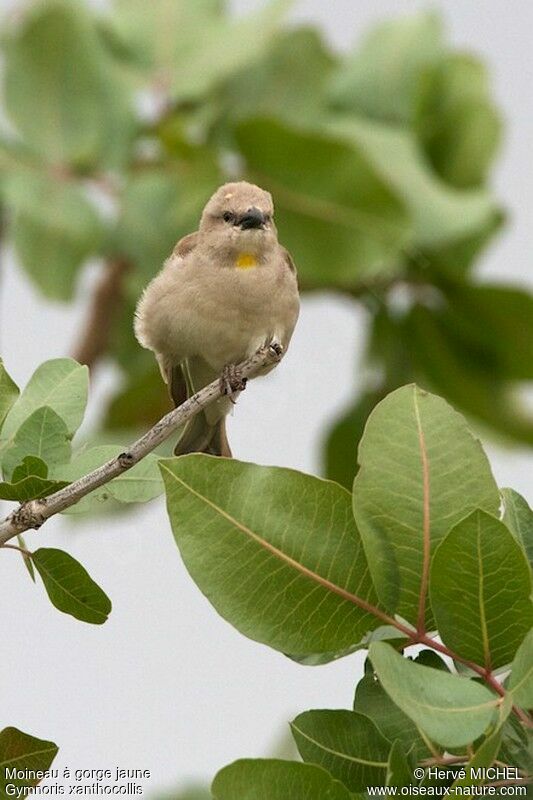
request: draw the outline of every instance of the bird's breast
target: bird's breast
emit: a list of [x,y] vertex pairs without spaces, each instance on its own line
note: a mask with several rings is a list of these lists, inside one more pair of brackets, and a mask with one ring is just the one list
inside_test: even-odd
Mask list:
[[260,264],[255,267],[227,268],[212,270],[205,274],[205,283],[192,300],[190,307],[191,321],[194,325],[198,352],[215,369],[221,369],[226,363],[235,363],[244,359],[271,337],[277,337],[285,347],[288,343],[297,317],[297,289],[292,275],[289,270],[283,271],[278,266]]

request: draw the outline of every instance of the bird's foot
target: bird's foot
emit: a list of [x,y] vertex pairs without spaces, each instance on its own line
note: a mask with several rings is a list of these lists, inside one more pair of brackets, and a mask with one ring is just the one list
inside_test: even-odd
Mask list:
[[284,349],[281,343],[278,340],[274,339],[267,343],[269,350],[269,354],[277,360],[281,359]]
[[243,376],[240,369],[234,364],[227,364],[223,370],[220,381],[220,390],[222,395],[228,396],[230,400],[234,403],[236,402],[235,397],[238,393],[246,388],[247,378]]

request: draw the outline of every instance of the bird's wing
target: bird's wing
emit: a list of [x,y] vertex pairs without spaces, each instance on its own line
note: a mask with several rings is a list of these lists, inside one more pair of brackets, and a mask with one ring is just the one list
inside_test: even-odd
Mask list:
[[194,232],[183,237],[178,241],[173,250],[173,255],[183,258],[193,251],[196,246],[198,242],[198,232]]
[[280,245],[280,250],[283,258],[288,268],[292,272],[296,275],[297,271],[295,263],[291,255],[286,248]]
[[183,363],[172,366],[168,373],[168,384],[170,396],[176,407],[177,407],[186,401],[190,393],[186,377],[186,365]]
[[[182,403],[198,391],[206,386],[218,377],[218,373],[211,368],[202,358],[195,356],[183,360],[180,364],[170,365],[165,365],[165,372],[163,376],[168,385],[171,397],[176,407]],[[229,410],[228,403],[221,399],[203,412],[212,425]]]

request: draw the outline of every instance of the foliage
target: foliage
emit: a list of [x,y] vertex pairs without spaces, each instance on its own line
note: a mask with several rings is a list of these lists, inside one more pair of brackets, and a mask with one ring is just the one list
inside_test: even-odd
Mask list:
[[[291,785],[291,796],[346,798],[365,793],[368,786],[412,785],[414,766],[424,769],[423,785],[433,785],[434,777],[424,768],[452,756],[471,768],[503,760],[527,774],[531,769],[528,709],[532,709],[533,617],[531,550],[533,512],[517,492],[498,489],[481,446],[460,415],[443,400],[409,384],[384,397],[371,414],[358,449],[359,470],[351,493],[337,483],[283,468],[262,466],[197,454],[174,458],[150,457],[80,502],[89,511],[106,502],[150,500],[164,489],[173,534],[189,573],[218,612],[242,633],[304,664],[323,664],[361,649],[369,650],[365,676],[356,689],[353,710],[313,710],[301,713],[290,726],[303,763],[287,760],[242,761],[225,768],[212,786],[213,798],[274,797]],[[71,460],[71,439],[85,406],[86,372],[69,359],[42,363],[21,394],[3,369],[0,402],[5,414],[0,457],[6,480],[0,487],[14,499],[36,498],[83,475],[118,453],[113,445],[77,451]],[[38,573],[52,603],[61,611],[88,623],[103,624],[111,610],[111,601],[77,561],[61,550],[43,547],[31,552],[20,539],[18,545],[33,580]],[[450,774],[446,785],[471,779],[467,768],[464,775]],[[426,647],[413,661],[408,648],[416,643]],[[59,426],[68,450],[49,444],[56,441]],[[40,436],[26,435],[38,418]],[[495,675],[503,670],[509,674],[503,686]],[[66,388],[59,394],[53,388],[59,379]],[[32,739],[20,733],[30,754]]]
[[224,178],[241,176],[259,182],[274,193],[280,238],[296,258],[302,291],[334,289],[364,304],[368,312],[368,345],[359,374],[365,376],[349,411],[333,425],[324,444],[326,474],[350,488],[356,468],[354,453],[345,443],[359,438],[369,410],[389,391],[411,381],[438,392],[487,429],[527,444],[533,443],[533,421],[518,404],[516,387],[531,378],[532,298],[522,290],[478,283],[474,271],[477,258],[501,226],[503,214],[487,185],[501,135],[501,118],[492,100],[487,71],[476,56],[449,48],[440,18],[432,11],[379,24],[344,57],[331,51],[317,29],[284,26],[283,16],[289,0],[267,0],[259,11],[234,20],[222,0],[183,0],[179,3],[114,0],[104,12],[65,0],[30,1],[6,28],[2,44],[5,66],[4,89],[7,123],[0,145],[0,201],[4,207],[7,239],[13,243],[20,264],[44,295],[64,302],[72,299],[87,260],[101,259],[103,275],[117,256],[129,264],[121,294],[109,306],[113,324],[105,352],[120,365],[126,379],[102,419],[107,436],[122,437],[156,420],[169,405],[152,359],[135,345],[131,323],[135,300],[180,236],[194,230],[206,199]]
[[[372,413],[358,451],[360,468],[351,497],[337,485],[287,470],[193,455],[160,461],[174,535],[189,572],[213,606],[241,632],[287,654],[295,650],[308,660],[314,648],[317,664],[367,646],[370,655],[366,675],[357,688],[353,711],[315,710],[298,715],[291,727],[303,761],[324,768],[353,794],[375,785],[412,785],[414,765],[439,762],[451,753],[471,768],[488,765],[510,746],[515,730],[509,719],[511,704],[519,698],[530,707],[533,614],[531,572],[524,543],[500,516],[502,497],[518,503],[512,493],[498,491],[482,448],[460,416],[441,399],[408,385],[387,396]],[[272,784],[301,777],[286,764],[267,762],[238,762],[220,773],[213,785],[213,797],[261,796],[267,773]],[[396,652],[416,642],[439,650],[471,670],[457,673],[432,650],[424,650],[415,661]],[[370,640],[385,622],[406,639]],[[497,668],[511,671],[505,698],[492,673]],[[533,515],[520,497],[522,531],[532,531]],[[528,772],[527,756],[514,748],[511,763]],[[309,784],[309,797],[323,797],[326,790]],[[436,627],[443,645],[426,632]],[[346,509],[353,505],[353,518],[347,523]],[[469,783],[472,775],[467,769],[461,779]],[[448,787],[459,777],[449,774]],[[433,781],[426,770],[425,786]]]
[[41,740],[24,733],[14,727],[10,727],[0,731],[0,797],[14,796],[14,790],[5,791],[7,782],[19,792],[19,796],[26,796],[29,788],[38,784],[42,776],[27,779],[23,778],[8,778],[7,770],[14,769],[23,773],[27,770],[38,772],[44,772],[48,770],[58,751],[57,746],[52,742]]
[[[0,465],[4,480],[0,480],[0,500],[22,502],[44,498],[116,456],[124,449],[117,445],[88,448],[83,445],[72,452],[71,441],[83,419],[87,397],[88,381],[87,369],[70,359],[54,359],[39,365],[21,394],[0,361],[0,406],[5,416],[0,428]],[[111,604],[107,596],[73,557],[60,550],[42,547],[30,554],[22,540],[20,544],[25,564],[34,580],[34,570],[39,574],[51,602],[61,611],[89,623],[98,624],[105,622],[111,610]],[[161,494],[164,486],[159,474],[157,457],[151,454],[129,471],[84,498],[71,510],[78,513],[95,512],[114,502],[126,504],[147,501]]]

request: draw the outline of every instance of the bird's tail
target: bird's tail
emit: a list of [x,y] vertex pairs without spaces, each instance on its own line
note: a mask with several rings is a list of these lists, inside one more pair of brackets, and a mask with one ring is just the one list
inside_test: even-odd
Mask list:
[[[186,425],[174,451],[175,455],[183,455],[196,452],[232,458],[232,454],[226,434],[224,401],[219,400],[198,413]],[[189,363],[185,362],[172,368],[169,383],[170,392],[176,406],[180,405],[198,389],[212,381],[213,377],[202,365],[195,362]]]
[[210,424],[207,419],[203,411],[196,415],[186,428],[183,434],[176,445],[174,452],[175,455],[182,455],[196,452],[231,458],[232,454],[227,438],[224,417],[220,418],[215,424]]

